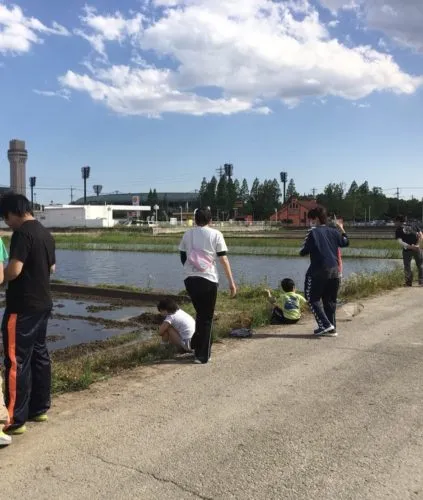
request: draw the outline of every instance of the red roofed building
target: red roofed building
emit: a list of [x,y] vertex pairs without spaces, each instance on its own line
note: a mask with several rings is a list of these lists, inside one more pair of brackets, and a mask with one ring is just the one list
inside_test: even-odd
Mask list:
[[279,211],[271,216],[270,220],[274,222],[279,222],[296,226],[309,226],[310,222],[307,216],[310,210],[319,206],[316,200],[304,199],[300,199],[295,197],[291,197],[279,210]]

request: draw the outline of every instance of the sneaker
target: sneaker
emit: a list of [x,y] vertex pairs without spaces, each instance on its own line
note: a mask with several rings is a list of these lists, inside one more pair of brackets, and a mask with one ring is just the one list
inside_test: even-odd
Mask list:
[[337,337],[338,335],[337,331],[335,330],[337,329],[334,329],[330,331],[325,333],[321,334],[321,336],[328,337]]
[[26,425],[22,425],[22,426],[8,430],[7,428],[4,432],[10,436],[13,435],[21,435],[25,433],[26,431]]
[[48,415],[45,413],[32,417],[29,418],[32,422],[43,423],[48,421]]
[[326,335],[327,337],[327,334],[332,333],[335,331],[335,327],[332,325],[330,325],[330,326],[326,328],[320,327],[315,330],[314,331],[314,335],[317,336],[321,336]]
[[195,364],[204,364],[208,363],[211,359],[211,357],[206,361],[204,361],[198,358],[195,358],[194,361]]
[[0,446],[6,446],[12,443],[12,438],[6,434],[4,432],[0,431]]

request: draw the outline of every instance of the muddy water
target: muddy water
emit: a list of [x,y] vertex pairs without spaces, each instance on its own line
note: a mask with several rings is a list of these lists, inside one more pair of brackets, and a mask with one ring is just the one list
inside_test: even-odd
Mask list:
[[[57,255],[57,278],[64,280],[87,284],[111,283],[129,285],[145,288],[153,288],[171,291],[180,291],[183,287],[183,279],[182,268],[178,254],[173,254],[99,251],[86,251],[58,250]],[[281,278],[290,277],[296,281],[299,289],[303,288],[304,276],[308,266],[308,258],[285,257],[241,256],[229,256],[236,282],[255,284],[266,282],[273,287],[277,287]],[[372,272],[391,269],[398,265],[397,260],[350,258],[344,260],[344,276],[348,277],[351,273]]]
[[[146,312],[157,312],[152,307],[128,307],[100,302],[89,301],[84,302],[79,299],[74,300],[70,299],[55,298],[53,302],[53,317],[49,320],[47,335],[47,342],[50,350],[53,351],[71,346],[98,341],[102,341],[112,337],[141,330],[142,326],[131,322],[132,318]],[[156,329],[145,328],[145,339],[149,338],[155,333]],[[0,308],[0,315],[4,310]]]

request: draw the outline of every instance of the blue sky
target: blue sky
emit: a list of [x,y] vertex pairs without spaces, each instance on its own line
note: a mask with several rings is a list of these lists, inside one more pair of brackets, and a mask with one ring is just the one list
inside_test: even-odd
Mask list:
[[80,190],[74,195],[82,195],[81,166],[88,164],[92,169],[88,192],[94,184],[103,184],[103,191],[187,191],[198,189],[203,176],[210,178],[222,163],[233,162],[236,178],[277,178],[281,170],[287,171],[301,193],[323,188],[329,182],[365,181],[384,188],[403,187],[401,195],[423,197],[422,159],[423,155],[423,8],[420,0],[293,0],[278,2],[270,0],[104,0],[61,2],[50,0],[20,0],[16,2],[0,1],[0,99],[2,114],[0,125],[0,185],[9,185],[7,153],[9,138],[25,139],[29,153],[27,175],[37,176],[37,202],[69,202],[71,186]]

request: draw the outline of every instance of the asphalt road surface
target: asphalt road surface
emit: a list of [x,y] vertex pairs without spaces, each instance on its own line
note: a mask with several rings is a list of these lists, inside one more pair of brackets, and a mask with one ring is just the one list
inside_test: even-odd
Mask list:
[[91,390],[56,398],[47,424],[30,424],[27,434],[15,438],[11,446],[0,451],[0,498],[9,499],[255,499],[423,499],[423,288],[399,290],[365,302],[363,311],[351,321],[338,324],[339,338],[314,339],[307,335],[314,326],[309,320],[293,327],[275,327],[258,333],[254,339],[225,342],[217,346],[208,365],[165,363],[140,368],[95,386]]

